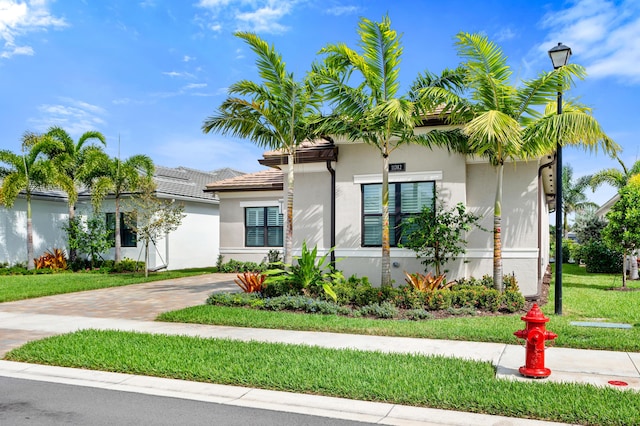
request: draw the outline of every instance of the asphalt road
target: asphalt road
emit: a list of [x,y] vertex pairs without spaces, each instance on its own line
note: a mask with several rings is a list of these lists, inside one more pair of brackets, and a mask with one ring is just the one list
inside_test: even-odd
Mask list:
[[310,426],[323,425],[352,426],[369,424],[335,419],[240,407],[182,399],[157,396],[46,382],[0,377],[0,425],[12,426],[69,425],[136,425],[223,425],[227,426],[265,425],[306,425]]

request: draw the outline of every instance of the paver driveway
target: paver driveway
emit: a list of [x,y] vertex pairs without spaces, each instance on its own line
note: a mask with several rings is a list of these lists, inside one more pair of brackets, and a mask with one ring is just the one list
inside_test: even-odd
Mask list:
[[[215,291],[226,291],[238,289],[233,280],[234,274],[207,274],[196,276],[110,288],[64,294],[4,303],[0,303],[0,311],[27,313],[141,320],[154,320],[159,313],[195,305],[204,304],[208,295]],[[0,357],[8,351],[29,341],[51,335],[51,333],[8,329],[0,326]]]

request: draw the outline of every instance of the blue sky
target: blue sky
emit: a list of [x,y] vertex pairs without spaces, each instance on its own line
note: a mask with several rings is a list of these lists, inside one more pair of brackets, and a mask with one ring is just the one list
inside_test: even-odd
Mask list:
[[[109,155],[118,156],[118,139],[122,159],[135,154],[148,154],[157,164],[172,167],[183,166],[204,170],[229,167],[248,172],[260,170],[261,150],[250,142],[201,132],[202,121],[224,100],[226,88],[237,80],[257,78],[253,54],[232,32],[239,30],[253,31],[277,47],[292,72],[300,79],[316,58],[316,52],[328,43],[344,42],[355,48],[357,23],[361,16],[377,21],[387,12],[395,29],[403,35],[404,53],[400,79],[406,88],[420,71],[438,72],[459,62],[454,49],[454,35],[460,31],[483,33],[503,47],[517,78],[528,78],[552,67],[546,51],[561,41],[573,49],[571,61],[585,66],[589,76],[567,95],[591,106],[607,133],[625,149],[621,156],[629,167],[639,156],[640,121],[635,108],[640,97],[640,2],[595,0],[560,1],[500,0],[395,1],[365,0],[123,0],[96,1],[82,0],[0,0],[0,147],[19,152],[21,135],[28,130],[42,132],[54,125],[62,126],[75,138],[87,130],[98,130],[107,136]],[[618,165],[603,154],[565,148],[563,162],[573,165],[575,177]],[[604,188],[589,196],[596,203],[602,204],[615,193],[611,188]]]

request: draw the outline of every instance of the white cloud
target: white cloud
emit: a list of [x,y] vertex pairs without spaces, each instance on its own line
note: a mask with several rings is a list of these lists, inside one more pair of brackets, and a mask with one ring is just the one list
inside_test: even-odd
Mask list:
[[0,51],[0,58],[9,58],[15,55],[33,55],[34,51],[32,47],[26,44],[21,43],[17,40],[24,38],[30,33],[40,31],[45,31],[49,28],[61,28],[68,25],[64,19],[55,17],[50,14],[47,0],[28,0],[24,2],[17,0],[0,0],[0,41],[4,41],[4,45]]
[[214,22],[206,27],[215,32],[219,32],[223,29],[221,22],[231,22],[231,25],[235,25],[238,30],[246,30],[261,33],[283,33],[289,29],[281,23],[280,20],[291,13],[293,6],[301,0],[201,0],[195,5],[206,10],[208,16],[200,19]]
[[196,57],[187,56],[189,55],[184,55],[183,60],[185,62],[189,62],[196,59],[194,58]]
[[589,76],[599,78],[612,77],[619,78],[632,83],[640,83],[640,49],[640,3],[629,1],[619,3],[606,0],[576,0],[566,9],[547,14],[543,21],[543,27],[550,29],[547,39],[538,49],[545,52],[559,42],[571,47],[575,59],[587,69]]
[[183,72],[172,71],[168,72],[163,72],[162,74],[166,75],[173,78],[192,78],[196,77],[192,74],[187,72]]
[[355,14],[359,13],[361,10],[359,7],[355,6],[336,6],[330,8],[325,11],[325,13],[336,16]]
[[36,118],[30,118],[29,122],[33,123],[35,130],[43,132],[53,126],[59,126],[65,129],[72,137],[76,138],[87,131],[94,130],[98,130],[105,127],[106,122],[104,118],[106,111],[102,107],[82,101],[69,98],[60,98],[59,103],[53,104],[43,104],[38,107],[40,115]]
[[184,85],[184,89],[191,89],[202,88],[207,87],[207,84],[205,83],[192,83],[185,86]]

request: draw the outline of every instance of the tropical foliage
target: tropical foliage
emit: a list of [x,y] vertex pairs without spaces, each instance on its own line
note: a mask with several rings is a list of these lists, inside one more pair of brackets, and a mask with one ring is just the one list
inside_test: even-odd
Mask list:
[[568,223],[568,215],[572,213],[580,213],[586,209],[597,208],[598,206],[596,203],[589,201],[585,193],[592,179],[591,175],[583,176],[575,180],[573,179],[573,168],[569,165],[563,166],[562,177],[562,183],[563,187],[562,191],[563,215],[563,232],[564,238],[568,237],[569,228]]
[[49,137],[28,132],[22,136],[22,154],[16,154],[8,150],[0,150],[0,176],[2,180],[0,190],[0,203],[6,207],[11,208],[19,194],[24,193],[27,208],[26,221],[27,268],[32,271],[35,267],[32,261],[34,257],[33,232],[31,200],[34,190],[52,187],[56,179],[56,171],[51,163],[46,159],[44,152],[52,148],[55,143]]
[[218,108],[216,113],[205,120],[202,126],[203,133],[216,132],[250,139],[260,147],[280,151],[284,154],[288,166],[286,190],[287,207],[284,258],[284,263],[288,265],[292,264],[293,233],[294,161],[296,150],[300,144],[306,140],[312,140],[318,135],[315,130],[321,102],[321,93],[308,77],[296,82],[292,73],[286,72],[285,63],[280,54],[257,35],[246,32],[237,32],[236,36],[244,40],[257,56],[256,63],[261,82],[242,80],[231,85],[228,90],[228,97]]
[[[359,52],[341,43],[326,46],[319,53],[324,56],[323,64],[314,66],[314,75],[326,90],[326,97],[333,108],[333,113],[323,121],[323,130],[328,134],[345,137],[351,141],[362,141],[376,148],[380,153],[382,160],[382,236],[381,283],[382,287],[391,286],[389,216],[389,188],[388,181],[389,157],[399,146],[419,140],[414,131],[423,121],[425,110],[416,91],[412,90],[405,94],[400,93],[399,71],[403,49],[400,42],[400,35],[392,29],[389,17],[385,16],[380,23],[363,18],[358,24]],[[427,73],[418,77],[412,87],[427,86],[446,88],[455,93],[458,74],[445,71],[441,77]],[[424,138],[424,143],[429,145],[430,139]]]
[[[105,156],[102,147],[106,145],[106,139],[102,133],[95,131],[89,131],[82,134],[76,143],[67,132],[60,127],[52,127],[47,131],[46,135],[57,143],[51,146],[46,152],[56,170],[56,185],[66,192],[68,198],[69,212],[68,218],[69,222],[68,231],[72,232],[75,228],[71,226],[75,216],[75,205],[77,201],[79,192],[83,186],[87,187],[91,186],[91,179],[96,167],[95,163]],[[69,255],[71,261],[75,261],[76,253],[72,246]],[[69,235],[69,239],[75,239],[74,235]],[[97,145],[91,143],[93,142],[100,143]]]
[[[493,273],[495,286],[498,290],[503,291],[502,248],[502,194],[504,165],[506,161],[534,158],[554,152],[557,145],[578,145],[593,149],[599,145],[612,153],[618,147],[604,132],[586,106],[570,101],[564,103],[563,114],[557,115],[557,91],[567,92],[576,80],[585,77],[584,68],[573,63],[549,72],[542,72],[537,77],[517,83],[513,81],[513,73],[502,50],[484,35],[460,32],[457,36],[456,47],[462,60],[461,69],[466,90],[463,95],[436,87],[423,88],[421,94],[429,102],[431,110],[439,106],[449,123],[460,126],[461,131],[442,132],[439,136],[448,141],[452,149],[486,158],[496,170],[496,193],[494,207],[493,236],[494,262]],[[460,133],[466,138],[465,143],[460,143]]]
[[119,158],[108,158],[105,154],[100,162],[98,162],[99,166],[94,170],[95,176],[92,181],[94,209],[98,209],[101,201],[109,194],[113,194],[115,205],[115,263],[122,261],[121,250],[120,216],[121,210],[120,200],[126,195],[137,192],[142,188],[151,184],[151,180],[154,172],[154,164],[150,157],[143,155],[135,155],[123,160]]

